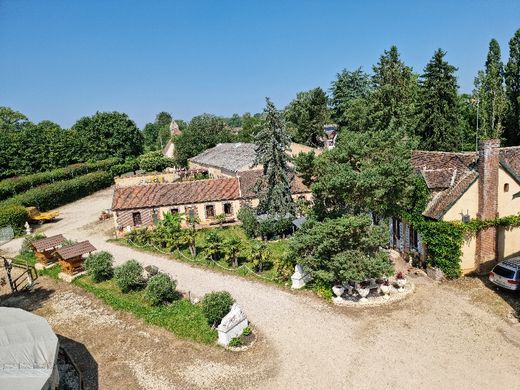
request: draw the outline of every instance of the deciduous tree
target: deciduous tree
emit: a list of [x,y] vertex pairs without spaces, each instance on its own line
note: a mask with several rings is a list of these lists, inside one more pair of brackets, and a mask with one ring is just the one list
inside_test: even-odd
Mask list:
[[508,101],[507,129],[505,134],[508,145],[516,145],[520,143],[520,30],[519,28],[509,42],[509,59],[507,64],[505,73],[506,93]]

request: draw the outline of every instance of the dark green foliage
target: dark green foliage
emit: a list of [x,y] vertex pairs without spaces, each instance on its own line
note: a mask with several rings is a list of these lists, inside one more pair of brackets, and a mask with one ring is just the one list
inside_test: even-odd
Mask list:
[[[315,212],[320,218],[348,213],[356,214],[373,212],[381,216],[399,215],[402,209],[414,209],[418,202],[424,202],[423,195],[416,192],[418,179],[413,170],[410,162],[412,151],[416,144],[414,140],[403,132],[392,130],[357,133],[345,131],[334,149],[317,157],[314,169],[315,181],[311,186],[314,196]],[[417,200],[417,194],[422,196]]]
[[448,63],[444,58],[446,53],[439,48],[434,54],[432,58],[425,68],[420,82],[419,119],[417,133],[421,139],[420,144],[420,148],[426,150],[453,151],[460,150],[461,146],[461,134],[459,124],[459,110],[458,106],[459,100],[457,93],[458,88],[455,73],[458,69]]
[[290,144],[290,140],[285,128],[281,114],[276,109],[273,103],[267,97],[265,112],[266,119],[265,126],[256,136],[255,141],[257,145],[256,150],[257,155],[255,160],[254,165],[262,165],[265,181],[257,183],[256,189],[259,199],[259,203],[257,211],[260,214],[266,213],[272,216],[280,216],[293,215],[295,211],[295,205],[291,196],[290,185],[288,175],[289,168],[288,163],[289,158],[287,152]]
[[69,179],[86,174],[90,172],[94,172],[100,170],[108,170],[115,165],[119,160],[115,158],[111,158],[105,160],[76,164],[64,168],[60,168],[45,172],[5,179],[0,181],[0,200],[3,200],[43,184],[52,183],[59,180]]
[[400,129],[412,134],[417,122],[416,113],[416,105],[418,85],[417,84],[417,76],[413,73],[411,68],[405,65],[401,60],[397,47],[392,46],[389,51],[385,51],[381,57],[377,65],[373,67],[372,85],[373,89],[370,100],[369,125],[370,129],[379,131],[386,130],[395,130]]
[[508,145],[518,145],[520,142],[520,30],[519,28],[509,42],[509,59],[506,66],[505,75],[506,93],[508,102],[507,121],[507,126],[505,135]]
[[267,245],[263,242],[254,240],[251,245],[250,253],[249,255],[252,265],[256,272],[263,272],[264,268],[269,262],[271,254]]
[[296,167],[296,171],[301,178],[303,182],[306,186],[310,186],[315,176],[315,167],[316,155],[313,151],[306,153],[300,153],[295,157],[293,161]]
[[176,282],[168,275],[164,273],[159,273],[152,276],[148,281],[145,291],[145,295],[152,305],[156,306],[173,301],[177,296],[175,289],[176,289]]
[[140,289],[144,285],[144,281],[142,276],[143,268],[141,264],[132,258],[120,266],[116,267],[114,271],[114,279],[118,287],[125,293],[134,290]]
[[204,247],[204,252],[206,257],[213,261],[216,261],[222,257],[223,253],[223,239],[219,233],[214,230],[210,230],[206,236],[206,241]]
[[229,292],[225,291],[218,292],[212,292],[205,295],[201,301],[201,305],[203,313],[207,319],[209,324],[215,327],[219,325],[222,319],[229,311],[234,302],[234,300]]
[[348,71],[345,69],[338,73],[335,80],[331,83],[331,94],[332,118],[335,123],[351,131],[364,131],[366,123],[366,114],[365,110],[371,90],[370,76],[359,68],[353,71]]
[[117,112],[97,112],[94,116],[80,118],[73,126],[72,130],[77,132],[78,137],[81,141],[82,149],[80,156],[84,159],[102,159],[115,156],[122,158],[133,156],[137,156],[143,152],[143,136],[135,124],[126,114]]
[[242,117],[241,121],[242,123],[242,128],[237,135],[236,142],[252,143],[257,133],[261,130],[264,125],[264,119],[262,114],[258,114],[252,115],[249,113],[245,113]]
[[242,247],[240,238],[232,236],[222,242],[222,248],[224,255],[224,257],[228,264],[234,267],[238,267],[238,260]]
[[324,125],[329,121],[328,102],[328,98],[324,91],[319,87],[309,91],[298,93],[296,97],[285,109],[285,118],[290,127],[294,128],[292,139],[297,142],[316,147],[322,146],[322,141]]
[[258,233],[262,238],[267,239],[272,239],[276,237],[280,238],[286,234],[290,233],[292,226],[292,217],[288,218],[280,216],[270,216],[266,218],[259,221],[258,229]]
[[3,204],[19,204],[25,206],[35,206],[42,211],[49,210],[81,198],[99,190],[108,187],[112,184],[112,177],[108,172],[100,171],[80,176],[67,180],[63,180],[33,188],[14,197],[4,202],[0,207],[3,208]]
[[0,227],[4,227],[11,226],[16,234],[21,234],[24,230],[24,225],[27,220],[28,216],[26,209],[22,206],[15,204],[8,204],[3,201],[0,205]]
[[255,238],[258,234],[258,225],[259,225],[257,220],[255,211],[249,206],[245,205],[246,206],[241,207],[237,215],[238,219],[242,222],[242,226],[245,230],[246,234],[249,238]]
[[113,257],[110,253],[105,251],[101,251],[92,254],[88,256],[84,263],[85,269],[87,273],[91,278],[96,283],[111,279],[114,275],[113,262]]
[[187,166],[188,159],[197,155],[205,150],[215,146],[219,143],[233,142],[234,137],[222,119],[210,114],[203,114],[192,119],[187,129],[182,132],[182,135],[175,137],[175,158],[177,166]]
[[385,225],[373,225],[370,216],[347,215],[339,218],[327,220],[320,222],[313,220],[309,220],[297,231],[289,242],[288,258],[292,261],[293,265],[298,263],[311,273],[316,281],[329,284],[335,282],[340,282],[350,280],[362,281],[368,278],[376,278],[393,273],[393,267],[386,253],[379,249],[388,243],[388,232]]
[[129,158],[131,159],[127,159],[124,163],[116,164],[110,167],[110,171],[113,177],[122,175],[123,174],[131,172],[135,172],[139,167],[137,160],[138,159]]
[[149,172],[162,172],[165,168],[174,166],[173,160],[168,158],[164,157],[160,151],[153,151],[142,155],[137,158],[138,163],[140,169]]

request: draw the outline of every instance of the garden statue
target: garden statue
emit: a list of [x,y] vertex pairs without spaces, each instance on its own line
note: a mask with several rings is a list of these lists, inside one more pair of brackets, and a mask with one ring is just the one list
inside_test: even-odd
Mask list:
[[292,284],[291,288],[295,289],[299,289],[304,287],[308,281],[309,282],[312,278],[307,272],[306,274],[301,266],[302,265],[297,264],[295,267],[295,271],[291,277]]
[[218,343],[222,345],[227,346],[232,338],[240,336],[245,328],[248,326],[248,321],[246,316],[237,303],[234,303],[231,308],[229,312],[222,320],[220,324],[217,328],[218,334]]
[[31,229],[29,224],[26,220],[24,227],[25,227],[25,231],[27,235],[30,235],[31,233]]

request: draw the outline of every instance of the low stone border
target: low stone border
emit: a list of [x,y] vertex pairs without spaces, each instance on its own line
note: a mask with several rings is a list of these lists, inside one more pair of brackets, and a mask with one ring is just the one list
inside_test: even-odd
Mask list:
[[58,274],[58,278],[66,282],[70,283],[75,279],[87,273],[85,272],[87,271],[84,271],[71,275],[67,274],[68,273],[61,272]]
[[345,292],[341,298],[335,297],[332,300],[334,304],[339,306],[356,307],[367,307],[380,306],[388,304],[395,302],[400,301],[408,296],[413,292],[415,288],[415,284],[409,279],[407,279],[407,283],[403,289],[403,291],[399,291],[396,287],[392,285],[390,291],[388,299],[385,299],[383,295],[375,296],[370,294],[367,298],[367,301],[363,302],[359,302],[359,295],[354,292],[353,295],[349,295]]

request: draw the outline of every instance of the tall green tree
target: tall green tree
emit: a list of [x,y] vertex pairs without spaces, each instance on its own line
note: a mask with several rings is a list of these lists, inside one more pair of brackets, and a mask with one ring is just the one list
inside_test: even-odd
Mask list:
[[481,136],[485,138],[500,138],[502,135],[506,110],[506,99],[504,85],[504,75],[503,64],[501,60],[501,53],[499,43],[493,38],[489,45],[489,49],[486,60],[484,73],[477,76],[476,83],[476,89],[478,96],[480,107],[480,121]]
[[459,100],[457,92],[458,87],[455,74],[457,68],[449,64],[444,58],[446,53],[439,48],[434,54],[432,58],[426,66],[420,81],[419,118],[417,129],[417,133],[421,139],[420,148],[428,150],[453,151],[461,149],[461,133],[459,125],[459,110],[458,106]]
[[72,128],[77,134],[81,141],[82,147],[82,152],[81,156],[84,160],[89,159],[105,159],[111,157],[118,157],[125,158],[129,156],[137,156],[143,152],[143,136],[135,124],[126,114],[117,112],[98,112],[94,115],[89,117],[83,117],[74,124]]
[[170,126],[173,118],[170,113],[165,112],[161,112],[156,115],[154,125],[156,126],[158,134],[157,137],[157,141],[158,145],[161,149],[167,144],[171,137]]
[[248,143],[252,143],[256,135],[264,125],[264,117],[260,114],[251,115],[250,113],[245,113],[242,117],[241,121],[242,127],[240,131],[237,135],[237,141],[242,142]]
[[284,217],[288,214],[293,216],[295,212],[295,205],[292,198],[288,174],[289,170],[288,162],[289,158],[287,153],[290,145],[290,139],[286,131],[282,115],[276,108],[269,98],[266,98],[266,106],[264,110],[265,116],[265,126],[257,135],[255,139],[256,146],[256,158],[253,165],[263,165],[264,180],[259,182],[256,188],[259,198],[258,213],[266,213],[272,216]]
[[197,155],[207,149],[215,146],[219,143],[234,142],[234,137],[222,119],[210,114],[203,114],[193,118],[187,128],[175,140],[175,156],[176,163],[180,166],[187,166],[188,159]]
[[400,58],[400,55],[396,46],[392,46],[388,51],[385,50],[379,61],[373,68],[372,84],[373,90],[370,101],[369,124],[371,130],[404,129],[410,134],[414,131],[416,124],[416,104],[418,88],[417,77],[410,67],[406,66]]
[[288,123],[293,126],[295,130],[293,137],[294,141],[315,147],[322,146],[322,139],[324,131],[324,126],[327,122],[329,118],[328,105],[328,98],[326,94],[320,87],[308,91],[298,93],[296,97],[285,109],[285,118]]
[[519,28],[509,42],[509,59],[506,66],[505,74],[506,92],[508,103],[507,127],[505,135],[508,145],[518,145],[520,142],[520,30]]
[[345,69],[336,75],[336,79],[331,84],[330,90],[331,94],[332,120],[340,126],[352,131],[365,130],[366,122],[366,114],[367,100],[371,91],[371,83],[370,76],[359,68],[351,72]]

